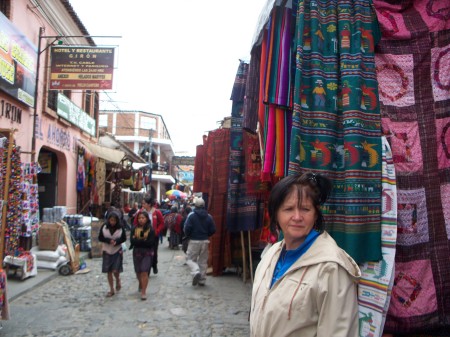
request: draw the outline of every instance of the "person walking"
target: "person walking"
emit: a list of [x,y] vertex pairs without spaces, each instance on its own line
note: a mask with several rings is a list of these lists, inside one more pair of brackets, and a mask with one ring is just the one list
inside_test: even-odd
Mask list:
[[258,265],[253,283],[250,316],[250,336],[255,337],[284,336],[311,336],[355,337],[359,336],[358,325],[358,312],[357,285],[361,272],[357,264],[345,251],[338,247],[333,238],[325,231],[320,206],[325,203],[332,189],[332,182],[325,176],[309,172],[302,175],[291,175],[284,178],[274,185],[269,196],[268,207],[271,228],[281,230],[284,236],[283,240],[276,243],[265,253]]
[[150,216],[151,221],[157,240],[155,240],[153,261],[152,264],[153,273],[156,274],[158,273],[157,263],[158,265],[158,251],[159,243],[158,239],[160,234],[164,231],[164,218],[160,210],[156,206],[156,200],[150,196],[146,195],[143,200],[142,205],[142,209],[137,212],[135,216],[134,225],[137,225],[137,216],[141,210],[145,210]]
[[152,198],[148,200],[151,206],[149,212],[152,220],[152,224],[155,231],[155,238],[154,253],[152,267],[153,273],[156,274],[158,273],[158,253],[159,243],[163,243],[162,242],[163,233],[165,228],[164,222],[164,218],[161,211],[157,207],[157,201]]
[[152,266],[152,261],[154,254],[154,247],[156,239],[155,236],[155,231],[151,223],[149,212],[142,210],[136,215],[137,221],[136,227],[133,225],[130,236],[130,247],[133,251],[133,262],[136,275],[139,283],[138,290],[141,294],[141,300],[146,300],[147,298],[146,292],[148,286],[150,270]]
[[187,216],[184,227],[184,232],[187,237],[189,237],[189,242],[187,250],[187,259],[186,263],[189,267],[193,277],[192,282],[193,286],[199,285],[204,286],[206,281],[206,274],[208,262],[209,238],[216,232],[216,227],[213,218],[205,209],[205,201],[201,198],[195,198],[194,203],[195,209]]
[[121,284],[120,275],[123,271],[123,256],[122,243],[126,241],[126,233],[121,224],[120,213],[112,209],[107,216],[106,222],[101,226],[98,237],[99,242],[102,242],[102,273],[107,273],[107,279],[110,290],[106,296],[110,297],[115,294],[114,287],[114,277],[116,282],[116,291],[121,290]]
[[192,211],[192,209],[190,206],[186,206],[183,210],[182,215],[182,220],[180,225],[182,232],[182,236],[181,240],[182,244],[182,249],[185,254],[187,253],[188,243],[189,245],[189,239],[184,232],[184,226],[187,218]]
[[128,215],[128,221],[130,225],[133,225],[134,223],[135,216],[137,211],[139,210],[139,206],[137,202],[134,202],[133,207],[129,210]]
[[166,215],[164,219],[165,223],[165,227],[169,230],[169,249],[177,249],[181,243],[181,238],[182,230],[181,226],[182,218],[181,214],[179,214],[177,206],[171,206],[170,213]]

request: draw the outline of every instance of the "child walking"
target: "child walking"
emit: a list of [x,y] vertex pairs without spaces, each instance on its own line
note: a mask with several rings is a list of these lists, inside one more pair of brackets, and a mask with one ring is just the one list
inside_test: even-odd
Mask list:
[[130,239],[130,249],[133,249],[133,261],[134,267],[139,284],[139,289],[141,293],[141,300],[147,300],[146,292],[148,284],[150,270],[152,266],[156,236],[155,238],[155,231],[152,225],[148,211],[141,210],[137,217],[137,225],[132,228]]
[[[107,215],[107,219],[100,229],[98,238],[99,242],[102,242],[102,273],[107,273],[107,277],[110,290],[106,296],[110,297],[115,294],[115,290],[118,291],[121,289],[121,284],[120,275],[123,271],[123,258],[122,243],[126,241],[126,233],[124,228],[121,226],[120,215],[117,211],[110,211]],[[116,287],[114,291],[114,277],[116,281]]]

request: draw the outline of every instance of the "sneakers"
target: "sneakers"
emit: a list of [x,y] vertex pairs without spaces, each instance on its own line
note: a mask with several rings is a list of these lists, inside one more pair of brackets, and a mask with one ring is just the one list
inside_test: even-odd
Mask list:
[[200,273],[196,273],[193,278],[192,285],[194,286],[198,285],[201,277],[201,274]]
[[154,274],[158,274],[158,270],[157,266],[154,266],[153,268],[153,272]]

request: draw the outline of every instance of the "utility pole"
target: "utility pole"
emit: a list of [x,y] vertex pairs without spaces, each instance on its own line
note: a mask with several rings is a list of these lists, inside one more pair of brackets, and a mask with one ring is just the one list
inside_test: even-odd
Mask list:
[[149,129],[149,135],[148,154],[149,173],[149,184],[150,196],[153,197],[152,192],[152,173],[153,169],[152,154],[152,129]]

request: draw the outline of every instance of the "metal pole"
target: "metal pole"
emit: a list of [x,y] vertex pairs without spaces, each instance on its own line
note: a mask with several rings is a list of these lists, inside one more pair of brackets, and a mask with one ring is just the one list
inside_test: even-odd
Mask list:
[[39,95],[38,96],[39,89],[38,84],[39,86],[39,73],[40,63],[41,47],[41,43],[42,35],[44,31],[44,27],[40,27],[39,30],[38,47],[38,51],[36,69],[35,88],[35,92],[33,108],[34,112],[33,117],[33,130],[32,134],[31,153],[31,163],[35,162],[36,148],[36,129],[37,107],[37,103]]

